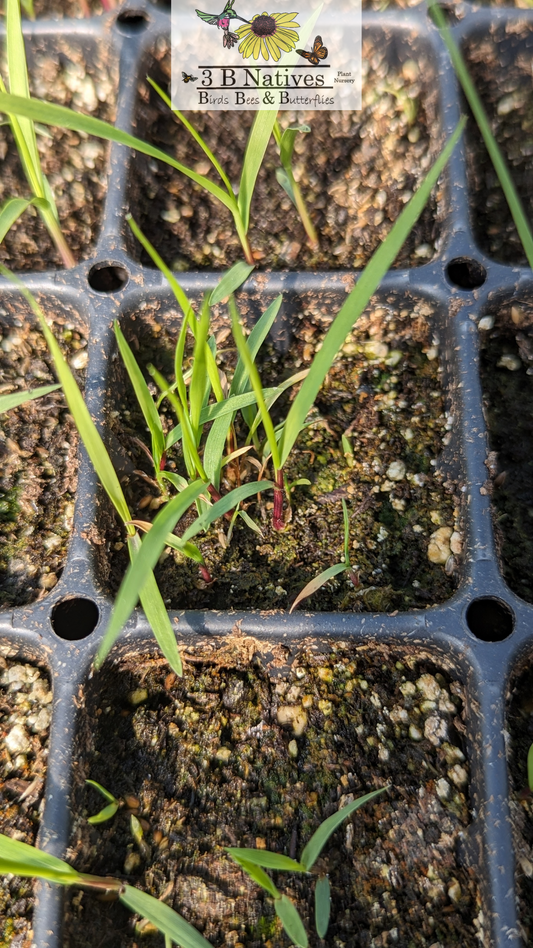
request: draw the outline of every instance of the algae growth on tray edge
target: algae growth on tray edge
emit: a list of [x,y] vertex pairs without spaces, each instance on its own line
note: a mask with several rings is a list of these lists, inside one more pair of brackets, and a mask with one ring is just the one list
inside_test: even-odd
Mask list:
[[[401,943],[427,947],[436,941],[473,947],[484,934],[474,876],[456,862],[456,839],[468,824],[468,766],[462,741],[463,692],[461,684],[427,662],[395,649],[358,650],[343,643],[290,649],[237,635],[212,645],[184,647],[185,677],[178,680],[163,660],[139,659],[108,664],[88,688],[79,737],[72,845],[80,871],[121,873],[126,859],[131,882],[166,900],[217,946],[231,940],[250,948],[280,937],[271,901],[225,856],[225,846],[264,848],[296,856],[321,821],[353,797],[390,783],[393,788],[375,804],[363,809],[328,842],[317,870],[328,872],[333,892],[332,924],[327,940],[358,938],[361,945],[395,931]],[[144,828],[144,852],[132,843],[128,817],[123,813],[95,828],[84,819],[101,805],[99,796],[83,782],[88,777],[103,783],[113,794],[137,797]],[[67,945],[85,948],[84,939],[123,924],[121,911],[112,905],[91,905],[92,930],[89,935],[83,899],[69,905]],[[312,890],[303,878],[276,876],[276,884],[295,899],[308,928],[312,929]],[[121,948],[130,948],[135,938],[132,932],[121,935]]]
[[[238,519],[229,546],[223,547],[227,524],[223,520],[200,544],[215,584],[209,587],[200,579],[196,566],[171,553],[162,557],[156,573],[163,597],[171,608],[289,608],[297,593],[319,572],[342,560],[344,539],[341,497],[347,499],[350,516],[350,547],[354,576],[342,575],[305,603],[311,610],[380,611],[421,607],[448,599],[457,586],[461,552],[460,513],[455,484],[438,473],[438,458],[449,436],[433,321],[434,310],[421,300],[401,310],[393,304],[375,303],[361,318],[332,369],[317,402],[317,424],[302,434],[285,470],[289,482],[304,476],[313,481],[311,488],[297,487],[292,494],[292,518],[284,532],[272,531],[268,495],[247,510],[264,533],[260,538]],[[113,445],[121,444],[119,461],[127,497],[134,514],[149,520],[161,503],[157,493],[134,470],[149,472],[149,462],[135,439],[146,438],[144,423],[117,362],[112,363],[108,383],[113,405]],[[320,300],[311,307],[304,305],[282,368],[279,353],[272,347],[265,353],[260,369],[264,386],[308,366],[328,320],[320,312]],[[153,361],[169,379],[172,375],[172,338],[164,326],[176,325],[175,313],[153,313],[147,307],[128,317],[123,325],[141,365]],[[110,590],[116,590],[128,561],[122,538],[114,522],[101,523],[111,556],[104,561],[101,544],[98,549],[101,577]],[[231,336],[222,316],[213,329],[231,364]],[[340,439],[347,431],[355,452],[352,467],[345,459]],[[168,453],[171,469],[181,471],[179,453]],[[242,476],[249,478],[258,474],[243,462]],[[162,417],[169,428],[175,423],[170,411]]]

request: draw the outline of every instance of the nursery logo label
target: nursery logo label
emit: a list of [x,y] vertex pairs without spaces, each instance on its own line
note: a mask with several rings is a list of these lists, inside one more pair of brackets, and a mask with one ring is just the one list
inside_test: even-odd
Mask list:
[[299,109],[310,110],[352,110],[361,108],[361,0],[325,0],[317,6],[297,1],[284,9],[282,2],[274,12],[260,11],[255,0],[227,0],[224,6],[216,0],[200,0],[204,9],[196,8],[197,0],[172,0],[172,107],[181,110]]

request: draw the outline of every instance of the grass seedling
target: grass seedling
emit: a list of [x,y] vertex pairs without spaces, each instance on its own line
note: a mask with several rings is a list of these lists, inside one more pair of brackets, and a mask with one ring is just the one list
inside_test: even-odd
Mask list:
[[309,133],[311,130],[309,126],[304,124],[296,126],[291,126],[282,131],[277,119],[273,127],[273,132],[279,151],[281,167],[275,170],[278,182],[285,191],[296,208],[299,214],[313,250],[317,250],[319,245],[316,230],[311,220],[299,186],[295,179],[292,167],[292,160],[296,136],[302,133]]
[[74,886],[100,896],[114,896],[132,912],[146,918],[164,935],[166,948],[174,944],[184,948],[213,948],[208,941],[180,915],[163,902],[148,894],[115,878],[100,877],[78,872],[66,862],[25,843],[0,834],[0,873],[33,878],[39,878],[58,885]]
[[343,572],[347,572],[355,583],[355,578],[351,566],[349,550],[349,520],[347,506],[344,498],[342,501],[344,528],[344,560],[340,563],[333,565],[322,572],[309,582],[300,592],[293,603],[289,611],[292,613],[304,599],[312,595],[326,583],[331,579]]
[[[68,246],[60,227],[58,213],[51,188],[42,170],[38,149],[34,121],[26,117],[18,117],[5,109],[25,175],[33,196],[29,199],[17,198],[8,199],[0,210],[0,241],[22,213],[31,205],[36,207],[66,267],[73,267],[76,262]],[[20,11],[20,0],[7,0],[6,19],[6,42],[9,93],[30,100],[29,83]],[[0,76],[0,93],[5,94],[7,90],[4,81]]]
[[96,814],[86,819],[91,825],[96,825],[107,821],[113,817],[121,806],[122,800],[115,798],[113,794],[96,781],[90,779],[86,779],[85,783],[97,790],[106,801],[108,805],[101,810]]
[[[299,862],[283,855],[265,850],[240,848],[225,848],[229,855],[252,879],[272,896],[276,913],[291,941],[300,948],[308,948],[308,937],[302,920],[293,902],[278,890],[265,869],[303,873],[309,873],[333,832],[352,814],[363,805],[389,788],[384,787],[363,796],[344,806],[321,824],[303,850]],[[329,924],[331,898],[329,881],[326,875],[321,875],[317,880],[315,888],[315,923],[318,936],[323,939],[326,935]]]
[[[254,363],[254,351],[261,334],[253,338],[257,325],[247,341],[240,326],[236,309],[232,308],[232,322],[240,357],[232,386],[239,371],[239,386],[243,377],[247,377],[258,405],[260,418],[265,428],[274,466],[275,486],[275,502],[273,525],[280,529],[284,524],[282,509],[284,481],[283,467],[301,430],[328,371],[352,327],[365,308],[419,216],[463,129],[466,120],[462,119],[422,184],[393,226],[387,238],[374,254],[330,327],[286,418],[277,432],[269,415],[269,408]],[[168,531],[176,524],[175,505],[182,495],[178,495],[159,512],[142,544],[144,556],[136,558],[129,566],[121,586],[115,608],[102,645],[102,650],[105,655],[128,619],[137,601],[138,589],[142,587],[167,543]],[[234,498],[252,495],[254,485],[247,484],[233,491],[200,516],[181,538],[183,544],[211,523],[212,512],[218,509],[221,514],[235,508]],[[222,413],[221,405],[215,405],[211,415],[208,407],[200,417],[206,421]],[[174,429],[167,438],[167,445],[181,439],[181,431]],[[265,332],[267,311],[258,323]],[[226,415],[224,426],[231,423],[232,408]],[[256,490],[267,485],[263,482],[255,483]],[[251,494],[241,494],[247,488]],[[97,664],[102,662],[99,654]]]
[[437,0],[428,0],[428,10],[433,21],[439,29],[449,54],[456,74],[483,138],[485,146],[492,162],[508,204],[528,261],[529,267],[533,269],[533,235],[526,215],[502,153],[493,135],[489,120],[468,70],[463,56],[447,24],[444,12]]

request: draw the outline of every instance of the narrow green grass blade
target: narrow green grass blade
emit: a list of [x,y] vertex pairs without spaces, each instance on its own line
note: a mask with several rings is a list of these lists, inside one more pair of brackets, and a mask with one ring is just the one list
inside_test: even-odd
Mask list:
[[208,159],[212,164],[224,183],[229,194],[234,195],[230,182],[227,176],[215,155],[211,151],[204,140],[199,133],[186,118],[183,113],[176,109],[172,109],[172,103],[168,96],[152,78],[147,77],[147,81],[155,90],[173,113],[186,128],[202,149]]
[[282,167],[278,167],[275,172],[277,181],[286,193],[295,207],[297,207],[295,194],[292,182],[286,170]]
[[333,565],[322,572],[314,578],[303,588],[294,601],[289,611],[291,613],[295,610],[302,601],[313,594],[332,578],[347,569],[345,563]]
[[533,236],[521,201],[516,190],[505,160],[493,134],[490,123],[477,91],[468,71],[464,58],[448,26],[443,12],[438,2],[428,0],[428,7],[430,14],[440,31],[456,73],[480,131],[504,193],[527,258],[530,268],[533,268]]
[[150,432],[152,445],[152,454],[156,471],[158,473],[161,459],[165,451],[165,436],[162,428],[161,421],[152,396],[131,349],[121,330],[119,323],[115,320],[114,329],[120,353],[125,366],[138,403]]
[[35,19],[33,0],[21,0],[22,7],[30,19]]
[[301,861],[307,871],[311,869],[326,843],[334,831],[341,825],[344,820],[363,805],[379,795],[389,788],[388,786],[362,796],[343,807],[324,821],[314,834],[304,849],[301,856]]
[[250,208],[258,173],[261,166],[277,115],[277,110],[259,110],[256,114],[248,140],[243,163],[239,188],[238,205],[243,223],[245,234],[248,230],[250,217]]
[[280,897],[280,893],[267,873],[260,867],[243,859],[240,859],[238,865],[247,873],[249,877],[268,892],[275,899]]
[[[21,21],[19,0],[7,0],[6,17],[6,46],[10,93],[14,95],[29,98],[30,94],[24,41]],[[42,174],[34,125],[32,121],[22,118],[19,122],[21,132],[27,147],[29,158],[35,174],[41,181],[41,192],[40,196],[44,196],[44,187],[42,183]]]
[[87,818],[87,822],[92,825],[98,825],[108,821],[115,815],[118,809],[118,803],[114,802],[105,807],[96,814]]
[[349,568],[351,564],[350,562],[349,541],[349,516],[346,501],[342,499],[344,534],[344,560],[345,566]]
[[200,418],[202,409],[204,405],[204,397],[207,378],[207,357],[206,352],[210,318],[209,305],[204,301],[201,318],[197,328],[193,358],[193,364],[191,380],[189,388],[190,420],[196,446],[200,444],[201,431]]
[[281,467],[280,456],[272,420],[265,402],[262,385],[257,369],[251,355],[242,329],[240,325],[239,318],[233,299],[230,299],[230,309],[232,320],[232,331],[239,353],[244,365],[254,392],[267,438],[275,471],[279,471]]
[[[182,663],[176,641],[175,634],[153,572],[150,572],[146,581],[139,595],[141,605],[158,644],[173,671],[181,678],[183,672]],[[130,547],[134,542],[140,544],[140,540],[137,535],[129,539]],[[102,651],[102,655],[99,651],[100,664],[104,659],[106,654]]]
[[29,206],[35,204],[38,199],[10,198],[2,206],[0,210],[0,243],[4,240],[5,236],[16,221]]
[[284,465],[303,426],[320,388],[338,352],[354,324],[361,314],[397,255],[421,213],[463,130],[466,121],[463,117],[445,147],[420,186],[394,224],[385,240],[374,253],[326,334],[321,348],[314,359],[308,375],[304,382],[289,411],[285,424],[280,444],[280,467]]
[[92,116],[83,115],[68,108],[32,98],[26,99],[0,91],[0,111],[28,118],[46,125],[57,126],[92,135],[102,139],[118,143],[166,163],[190,178],[219,200],[234,214],[237,209],[237,201],[233,199],[219,186],[180,163],[161,150],[152,146],[136,137]]
[[[226,416],[231,416],[242,408],[256,403],[256,394],[252,391],[243,394],[233,396],[221,402],[205,407],[202,411],[200,417],[200,422],[202,425]],[[167,434],[166,445],[167,449],[181,440],[182,436],[181,425],[178,425]],[[265,398],[275,390],[269,388],[264,390]]]
[[210,507],[199,517],[198,517],[184,533],[182,537],[182,542],[187,542],[199,533],[205,530],[216,520],[233,509],[244,500],[253,495],[274,487],[273,483],[268,481],[258,481],[243,485],[231,491]]
[[182,311],[186,321],[191,315],[194,319],[194,312],[190,301],[173,273],[166,264],[130,214],[127,214],[126,219],[134,235],[149,255],[157,267],[167,280]]
[[[68,877],[73,882],[81,878],[80,874],[65,862],[35,847],[0,833],[0,872],[12,872],[18,875],[31,876],[37,876],[55,881],[54,875],[61,877],[60,883],[64,884],[63,879]],[[19,868],[6,868],[15,865]]]
[[147,369],[170,402],[179,420],[179,425],[183,442],[183,452],[185,464],[190,477],[194,477],[197,471],[203,481],[207,480],[198,452],[196,438],[192,427],[187,400],[183,408],[181,401],[169,387],[166,381],[154,367],[149,365]]
[[[172,532],[175,525],[205,489],[204,481],[197,480],[164,506],[159,512],[142,543],[137,539],[133,546],[132,558],[115,600],[113,611],[96,659],[96,667],[99,667],[134,610],[141,590],[141,602],[150,622],[151,620],[146,609],[146,601],[150,611],[157,611],[157,603],[150,601],[154,593],[153,584],[160,600],[160,594],[152,572],[165,545],[167,533]],[[157,639],[161,646],[157,630],[152,626]],[[174,632],[171,636],[175,642]],[[168,658],[166,647],[164,651]]]
[[129,521],[131,517],[121,486],[102,439],[91,417],[69,366],[62,354],[59,345],[48,326],[43,313],[32,294],[28,291],[24,284],[5,267],[0,264],[0,273],[18,286],[38,319],[49,349],[53,357],[56,372],[64,391],[68,406],[96,473],[122,521]]
[[265,850],[245,848],[226,847],[226,851],[239,865],[243,859],[246,863],[257,865],[267,869],[283,871],[294,871],[298,872],[307,871],[304,865],[284,855]]
[[87,785],[91,786],[95,789],[102,795],[104,799],[111,803],[116,803],[118,807],[118,802],[114,795],[99,783],[91,779],[86,779],[85,782]]
[[[295,374],[287,379],[274,389],[264,389],[263,393],[265,397],[265,402],[269,411],[284,391],[306,378],[310,370],[306,369]],[[247,441],[250,441],[257,428],[261,421],[261,416],[258,412],[250,427],[249,433]],[[248,424],[248,416],[246,420]]]
[[293,943],[300,948],[308,948],[308,940],[304,925],[296,908],[286,895],[282,895],[280,898],[275,900],[274,905],[276,913],[281,921],[286,932]]
[[191,925],[180,915],[163,902],[136,888],[126,885],[120,893],[119,898],[121,902],[133,912],[138,914],[152,922],[165,936],[182,948],[212,948],[211,944]]
[[0,396],[0,414],[8,411],[20,405],[48,394],[60,388],[60,384],[54,384],[37,388],[30,391],[20,392]]
[[297,126],[291,126],[285,129],[281,135],[279,144],[280,152],[280,161],[284,167],[290,167],[292,160],[295,142],[297,135],[303,133],[308,133],[312,130],[308,124],[302,124]]
[[325,938],[329,926],[331,903],[331,896],[329,879],[325,876],[321,876],[317,881],[315,889],[315,921],[317,933],[321,939]]
[[245,263],[244,261],[239,261],[226,272],[209,297],[209,305],[213,306],[220,302],[231,295],[243,284],[255,267],[254,265]]
[[[279,312],[283,299],[282,294],[279,294],[267,308],[253,328],[247,340],[249,353],[254,363],[261,346],[268,334]],[[231,385],[230,391],[230,395],[241,394],[249,388],[247,371],[243,360],[239,357]]]

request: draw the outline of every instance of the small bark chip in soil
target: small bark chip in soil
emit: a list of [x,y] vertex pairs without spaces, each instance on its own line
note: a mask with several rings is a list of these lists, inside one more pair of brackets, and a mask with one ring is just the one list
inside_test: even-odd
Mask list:
[[[364,41],[363,109],[359,112],[280,113],[280,124],[308,123],[312,131],[296,138],[294,170],[319,236],[320,252],[310,250],[297,212],[277,182],[275,172],[280,162],[276,147],[271,140],[258,178],[251,210],[250,243],[260,266],[283,268],[351,268],[365,265],[435,160],[439,143],[436,90],[430,83],[431,66],[425,54],[406,49],[389,56],[386,37],[376,42]],[[176,270],[198,267],[225,268],[243,256],[230,213],[192,181],[168,166],[137,155],[133,160],[130,200],[132,213],[164,259]],[[138,133],[196,171],[211,176],[211,166],[186,129],[172,117],[152,88],[143,82],[140,88],[137,121]],[[225,169],[231,182],[238,183],[248,134],[255,112],[205,112],[188,116]],[[395,261],[395,266],[420,265],[433,257],[438,236],[442,195],[439,191],[433,195]],[[169,81],[170,69],[167,50],[155,54],[162,63],[147,66],[147,72],[163,84]],[[131,252],[141,256],[141,247],[131,238]],[[147,255],[141,258],[144,264],[153,265]]]
[[[330,875],[333,903],[326,946],[435,946],[478,946],[481,932],[480,908],[474,875],[457,864],[454,846],[468,822],[468,766],[462,741],[462,686],[426,662],[385,649],[359,650],[343,645],[290,649],[274,646],[269,658],[259,658],[260,642],[238,637],[205,651],[189,648],[184,679],[177,679],[162,660],[140,662],[138,658],[104,671],[87,698],[74,797],[73,849],[76,869],[120,875],[176,908],[216,947],[229,944],[252,948],[288,945],[269,898],[226,857],[224,846],[263,848],[297,857],[320,823],[341,806],[375,788],[392,785],[376,804],[361,809],[330,839],[316,868]],[[133,948],[143,927],[112,906],[101,907],[84,895],[70,901],[66,945],[86,948],[107,931],[110,945]],[[142,853],[132,841],[128,813],[120,811],[112,822],[92,827],[85,820],[101,806],[101,799],[83,783],[86,778],[96,779],[117,795],[134,797],[145,831]],[[275,883],[295,901],[309,931],[311,946],[320,944],[313,932],[313,879],[278,872]]]
[[[317,611],[394,611],[429,605],[447,599],[457,586],[460,557],[460,507],[455,484],[437,471],[437,459],[449,437],[438,359],[438,347],[428,325],[433,312],[427,303],[417,302],[407,309],[375,304],[360,318],[318,396],[310,425],[301,435],[285,469],[289,484],[306,477],[311,485],[295,487],[291,495],[293,517],[282,532],[272,529],[272,495],[250,502],[246,510],[261,530],[260,536],[238,517],[228,542],[228,522],[220,521],[199,543],[214,584],[206,586],[195,563],[167,550],[155,571],[164,599],[172,608],[288,609],[308,581],[344,558],[343,499],[347,502],[350,524],[349,542],[353,576],[343,572],[303,604]],[[163,501],[137,471],[150,475],[149,462],[138,441],[146,440],[145,424],[117,361],[109,385],[113,395],[112,444],[121,443],[123,486],[134,517],[150,521]],[[271,348],[260,366],[263,385],[274,385],[310,364],[325,326],[306,313],[296,325],[289,354],[281,364],[279,354]],[[168,379],[172,377],[172,340],[145,317],[131,321],[128,332],[143,368],[152,361]],[[110,519],[98,550],[102,581],[115,593],[127,566],[127,550],[115,519]],[[225,478],[222,492],[257,476],[257,469],[244,459],[239,472]],[[185,475],[180,449],[167,457],[168,468]],[[341,439],[346,431],[354,451],[350,464],[344,456]],[[164,427],[169,431],[177,422],[163,404],[161,409]],[[290,397],[275,404],[277,423],[288,410]],[[179,536],[185,531],[185,519],[175,529]],[[435,555],[435,538],[445,543]],[[227,338],[227,325],[221,329],[219,339]],[[246,432],[238,433],[238,444],[244,443]],[[109,559],[102,558],[102,550],[110,550]]]
[[481,319],[481,372],[486,420],[489,431],[490,452],[487,462],[489,477],[484,489],[491,493],[495,534],[505,580],[516,594],[529,602],[533,602],[533,535],[531,527],[533,523],[533,305],[523,301],[515,301],[499,308],[496,315],[490,313]]
[[509,764],[511,787],[511,797],[510,801],[516,861],[516,881],[519,899],[519,913],[520,935],[525,945],[530,946],[533,942],[533,796],[528,785],[527,764],[528,752],[533,740],[533,704],[531,698],[533,691],[533,672],[529,667],[517,678],[512,689],[509,710],[510,754]]
[[[528,219],[533,217],[533,197],[530,186],[533,169],[533,92],[531,88],[531,51],[533,43],[533,32],[522,23],[502,29],[492,25],[482,36],[476,35],[467,42],[465,51],[468,68],[490,119],[492,131],[503,153]],[[483,251],[502,263],[527,264],[527,260],[505,197],[474,120],[471,117],[467,130],[467,152],[469,181],[474,211],[473,217],[476,239]]]
[[[36,667],[0,659],[0,720],[3,736],[0,747],[0,833],[29,844],[35,844],[42,809],[48,749],[48,737],[52,696],[46,674]],[[31,879],[0,876],[0,948],[30,948],[32,941],[32,919],[33,899]]]
[[[22,605],[43,597],[55,586],[63,568],[68,543],[72,530],[77,473],[77,433],[72,419],[67,410],[62,392],[58,390],[43,398],[32,401],[0,416],[0,606]],[[0,323],[0,391],[4,394],[55,383],[51,359],[42,333],[17,320],[12,324]],[[83,378],[87,357],[86,342],[74,324],[55,324],[52,328],[78,381]]]
[[[62,232],[70,249],[77,261],[91,254],[98,235],[106,188],[106,161],[108,149],[106,143],[82,133],[47,126],[37,131],[37,143],[43,172],[47,177],[55,198]],[[57,103],[108,121],[114,121],[115,80],[104,56],[95,50],[95,61],[89,65],[80,50],[64,38],[57,37],[53,53],[37,52],[30,67],[30,91],[33,96]],[[30,206],[9,231],[0,246],[0,260],[14,270],[42,270],[62,267],[62,261],[36,209]],[[0,182],[0,204],[12,196],[32,197],[10,129],[7,125],[0,128],[0,159],[2,163]]]

